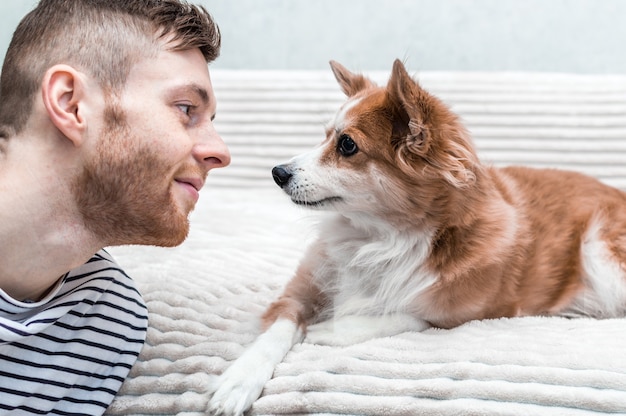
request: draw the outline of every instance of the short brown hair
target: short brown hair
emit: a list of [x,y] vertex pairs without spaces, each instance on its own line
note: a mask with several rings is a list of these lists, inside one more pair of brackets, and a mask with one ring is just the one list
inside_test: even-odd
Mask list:
[[159,49],[159,41],[166,36],[171,50],[183,50],[199,48],[208,64],[216,59],[220,53],[221,38],[219,28],[204,7],[189,4],[182,0],[41,0],[33,11],[25,16],[15,31],[7,52],[0,77],[0,138],[20,133],[31,114],[34,96],[47,69],[56,64],[68,64],[93,76],[107,93],[115,93],[125,85],[127,76],[133,64],[145,58],[156,55]]

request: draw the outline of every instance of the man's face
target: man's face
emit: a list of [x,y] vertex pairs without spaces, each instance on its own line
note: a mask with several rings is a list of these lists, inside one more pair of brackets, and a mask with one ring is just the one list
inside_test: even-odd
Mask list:
[[213,126],[216,104],[207,66],[199,49],[183,51],[162,51],[156,58],[144,60],[133,67],[123,90],[118,98],[110,99],[103,115],[103,127],[79,180],[76,194],[78,205],[88,227],[108,245],[131,244],[146,244],[164,246],[176,246],[186,239],[189,227],[188,216],[194,207],[200,190],[210,169],[227,165],[231,159],[228,150]]

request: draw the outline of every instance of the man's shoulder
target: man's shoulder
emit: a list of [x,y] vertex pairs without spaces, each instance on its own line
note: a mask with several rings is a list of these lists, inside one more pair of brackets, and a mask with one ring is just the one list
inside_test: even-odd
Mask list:
[[[49,414],[54,411],[74,415],[78,404],[81,414],[98,414],[110,404],[140,353],[146,338],[148,319],[147,309],[133,281],[106,251],[102,250],[85,263],[64,275],[57,290],[50,294],[46,300],[32,304],[22,304],[20,314],[9,316],[0,327],[0,350],[4,362],[8,363],[0,380],[1,407],[14,410],[27,407],[34,409],[32,414]],[[37,394],[45,388],[50,392],[45,397]],[[35,395],[39,396],[38,400],[29,400]],[[86,400],[85,391],[91,392]]]
[[73,269],[66,274],[65,281],[71,281],[78,280],[82,281],[93,280],[100,280],[116,282],[121,285],[129,288],[138,293],[135,283],[132,279],[106,250],[102,249],[96,253],[84,264]]
[[104,249],[102,249],[95,253],[86,263],[71,270],[67,275],[79,275],[84,276],[104,271],[118,272],[117,277],[123,280],[132,280],[123,270],[109,252]]
[[108,252],[103,249],[94,254],[86,263],[68,272],[64,278],[64,287],[59,295],[65,297],[73,293],[80,292],[82,297],[98,302],[113,302],[117,304],[124,305],[135,313],[147,314],[145,304],[134,280],[128,275]]

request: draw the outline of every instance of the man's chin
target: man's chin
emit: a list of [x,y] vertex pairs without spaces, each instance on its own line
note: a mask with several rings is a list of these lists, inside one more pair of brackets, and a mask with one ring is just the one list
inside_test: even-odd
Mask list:
[[184,226],[175,227],[169,227],[163,232],[156,235],[154,241],[151,245],[162,247],[175,247],[183,243],[186,239],[189,233],[189,222],[190,221],[186,220]]
[[133,235],[128,235],[125,243],[115,245],[148,245],[162,247],[175,247],[183,243],[186,239],[189,233],[190,226],[187,218],[179,218],[168,221],[161,221],[153,226],[150,230],[143,230]]
[[136,236],[139,242],[132,244],[141,245],[149,245],[161,247],[175,247],[183,243],[186,239],[189,233],[190,227],[189,215],[195,207],[195,202],[175,198],[171,192],[167,198],[168,202],[160,205],[161,211],[154,209],[160,204],[154,204],[145,212],[144,217],[146,221],[142,230],[138,228]]

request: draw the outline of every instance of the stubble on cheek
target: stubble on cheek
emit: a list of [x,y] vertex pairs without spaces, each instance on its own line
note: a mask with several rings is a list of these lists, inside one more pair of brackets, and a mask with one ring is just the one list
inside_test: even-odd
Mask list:
[[134,137],[125,124],[125,115],[114,107],[103,115],[110,125],[99,139],[96,149],[96,153],[85,165],[82,173],[75,182],[74,191],[76,202],[86,227],[106,245],[138,244],[170,247],[178,245],[186,239],[189,229],[188,212],[182,212],[174,201],[172,193],[173,181],[167,181],[172,169],[167,160],[167,155],[160,155],[147,144],[142,142],[140,137]]

